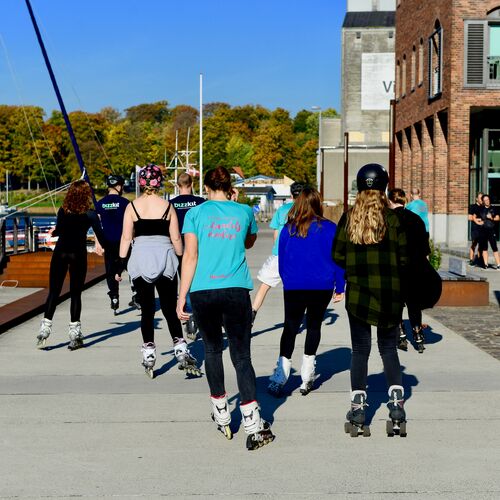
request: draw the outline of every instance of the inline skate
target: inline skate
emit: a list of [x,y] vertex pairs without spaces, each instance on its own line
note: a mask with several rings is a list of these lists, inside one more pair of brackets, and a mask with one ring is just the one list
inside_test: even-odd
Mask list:
[[315,377],[315,370],[316,360],[315,362],[316,355],[305,355],[304,353],[301,369],[301,373],[302,383],[300,387],[300,393],[305,396],[313,389],[313,385]]
[[289,377],[291,369],[291,360],[283,356],[280,356],[273,374],[269,378],[270,382],[268,386],[268,392],[276,397],[280,396],[283,388],[287,381]]
[[201,370],[197,366],[197,360],[190,354],[189,349],[186,342],[182,337],[182,339],[176,338],[174,341],[174,354],[179,364],[178,367],[180,370],[184,370],[188,375],[197,376],[197,377],[201,376]]
[[49,337],[52,331],[52,320],[47,319],[43,318],[41,322],[39,332],[37,336],[37,347],[40,349],[45,347],[47,338]]
[[249,451],[255,450],[273,441],[275,437],[272,432],[270,424],[261,418],[259,404],[255,401],[240,405],[240,409],[245,432],[247,436],[246,446]]
[[79,348],[83,347],[83,335],[81,329],[81,321],[76,321],[74,322],[70,322],[69,325],[68,336],[69,334],[69,342],[68,349],[73,350],[79,349]]
[[233,436],[230,426],[231,419],[231,415],[229,410],[229,406],[227,398],[227,395],[219,397],[215,397],[211,396],[212,409],[212,413],[211,415],[212,419],[217,425],[218,430],[229,440],[231,440]]
[[142,361],[142,365],[145,369],[145,373],[152,379],[154,378],[154,367],[156,360],[156,348],[155,343],[151,342],[143,344],[141,348],[142,355],[143,359]]
[[422,354],[425,349],[425,344],[424,346],[425,338],[424,333],[422,327],[417,327],[413,328],[413,339],[416,345],[418,352]]

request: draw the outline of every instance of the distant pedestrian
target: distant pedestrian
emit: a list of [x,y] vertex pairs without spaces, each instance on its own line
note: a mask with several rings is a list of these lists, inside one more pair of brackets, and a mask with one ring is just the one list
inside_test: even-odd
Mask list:
[[[72,183],[57,214],[57,224],[51,235],[59,237],[51,260],[49,278],[49,292],[45,306],[45,311],[37,338],[39,348],[43,348],[52,330],[52,321],[66,275],[69,271],[70,283],[70,319],[68,335],[70,340],[68,348],[73,350],[83,346],[83,335],[81,329],[81,313],[82,305],[81,298],[87,270],[87,232],[92,227],[98,243],[101,247],[106,245],[104,235],[96,212],[92,208],[91,188],[85,180],[79,180]],[[101,254],[98,244],[95,249]]]
[[302,383],[299,390],[305,396],[312,390],[315,377],[316,354],[321,340],[321,327],[328,305],[332,299],[337,302],[343,299],[345,283],[343,270],[334,263],[332,256],[332,245],[337,227],[335,223],[324,218],[321,197],[316,189],[305,186],[289,211],[287,222],[280,234],[278,251],[279,261],[279,272],[283,281],[284,295],[284,327],[281,337],[279,358],[268,388],[271,394],[279,396],[289,377],[296,338],[305,315],[307,332],[301,369]]
[[253,450],[274,440],[270,425],[261,418],[259,405],[257,401],[255,372],[251,360],[250,344],[251,340],[251,305],[249,293],[253,286],[244,250],[251,248],[256,240],[258,229],[250,206],[230,201],[231,178],[227,169],[219,167],[206,172],[204,183],[208,196],[208,201],[194,208],[187,213],[184,225],[185,249],[177,309],[178,319],[185,320],[190,316],[185,312],[186,296],[190,289],[194,316],[202,336],[205,349],[205,365],[212,403],[212,417],[218,428],[229,440],[233,436],[230,428],[231,416],[224,382],[223,351],[224,346],[222,326],[226,333],[232,363],[236,371],[243,425],[247,438],[247,449]]
[[[184,236],[182,233],[185,217],[188,211],[204,202],[206,200],[199,196],[193,195],[192,187],[193,181],[192,177],[187,173],[181,173],[178,178],[177,183],[179,190],[179,195],[171,199],[170,201],[175,209],[177,214],[182,240],[184,245]],[[192,310],[189,293],[187,296],[186,311],[191,315],[185,323],[187,337],[192,340],[196,340],[197,327],[192,314]],[[180,256],[178,273],[180,279],[182,268],[182,256]]]
[[[176,314],[178,256],[182,255],[182,244],[175,210],[171,210],[172,205],[157,194],[162,185],[162,175],[160,167],[150,164],[139,170],[139,182],[142,192],[141,196],[127,206],[125,213],[119,254],[120,258],[116,279],[121,281],[121,275],[126,267],[136,289],[141,309],[141,322],[143,365],[148,375],[153,378],[156,359],[156,351],[154,321],[156,307],[155,290],[158,294],[161,309],[166,320],[174,348],[174,354],[181,368],[189,374],[200,375],[196,361],[190,354],[187,344],[183,337],[181,324]],[[127,257],[131,244],[132,248],[128,264]]]
[[483,266],[484,269],[488,268],[488,242],[491,247],[495,261],[495,265],[492,265],[493,269],[500,270],[500,258],[497,243],[496,222],[500,221],[500,215],[497,209],[491,205],[491,201],[488,194],[482,195],[483,206],[480,210],[480,219],[476,218],[476,219],[481,227],[480,236],[479,250],[482,256]]
[[425,225],[425,229],[428,234],[429,232],[428,207],[426,203],[421,199],[421,193],[419,188],[413,188],[411,191],[411,197],[412,201],[406,205],[406,209],[411,211],[419,216],[423,221]]
[[358,193],[353,207],[340,218],[333,246],[333,257],[336,263],[346,271],[346,305],[351,333],[352,348],[351,369],[351,409],[348,413],[345,431],[356,437],[360,431],[366,436],[370,435],[369,428],[365,426],[365,415],[368,363],[371,347],[371,325],[376,326],[379,349],[389,390],[389,407],[390,426],[387,430],[391,436],[395,430],[406,436],[406,415],[403,407],[404,399],[404,390],[402,386],[402,375],[397,348],[403,305],[403,294],[401,268],[407,265],[407,250],[406,233],[396,213],[389,209],[385,192],[388,182],[388,175],[384,168],[377,164],[366,164],[357,174]]
[[115,268],[119,255],[119,248],[123,225],[123,219],[126,208],[129,202],[123,195],[123,189],[125,181],[123,176],[112,174],[107,177],[106,181],[108,188],[107,195],[97,202],[97,210],[107,243],[104,255],[108,293],[111,303],[111,309],[116,313],[119,307],[119,285],[115,278],[116,271]]
[[[272,255],[268,257],[257,274],[257,278],[261,284],[255,296],[252,306],[252,325],[258,311],[262,305],[267,294],[270,289],[277,286],[281,283],[281,279],[278,267],[278,255],[279,237],[283,228],[287,222],[290,209],[294,206],[294,201],[292,201],[284,204],[276,210],[269,227],[274,230],[273,235],[273,242]],[[293,200],[297,199],[304,187],[302,183],[295,182],[290,185],[290,190]]]
[[480,263],[482,259],[481,253],[478,249],[477,257],[475,254],[475,250],[478,245],[482,228],[482,226],[479,222],[481,218],[480,213],[483,206],[483,200],[482,202],[483,193],[478,191],[476,198],[475,203],[469,206],[468,215],[468,219],[471,223],[471,246],[469,252],[469,263],[471,266],[475,265],[477,258],[477,262]]

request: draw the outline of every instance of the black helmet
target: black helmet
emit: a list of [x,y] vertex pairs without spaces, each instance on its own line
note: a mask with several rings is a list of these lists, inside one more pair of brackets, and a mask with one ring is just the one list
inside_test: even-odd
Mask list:
[[304,187],[304,186],[302,183],[298,182],[293,182],[290,187],[290,190],[293,197],[295,197],[299,196],[302,191]]
[[112,174],[107,177],[106,182],[108,187],[110,187],[123,186],[125,182],[123,177],[119,175],[113,174]]
[[357,188],[359,193],[365,190],[374,190],[385,191],[387,187],[389,180],[388,174],[384,167],[379,164],[373,163],[364,165],[358,172],[357,177]]

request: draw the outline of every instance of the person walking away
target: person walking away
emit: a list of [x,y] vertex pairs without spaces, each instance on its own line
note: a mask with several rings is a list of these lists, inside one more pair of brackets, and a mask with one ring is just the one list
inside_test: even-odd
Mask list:
[[305,314],[307,329],[301,372],[302,383],[300,389],[301,395],[306,395],[312,390],[315,377],[316,355],[321,338],[321,327],[327,307],[334,296],[334,303],[343,299],[345,283],[343,270],[336,265],[332,258],[332,246],[336,230],[336,224],[324,218],[321,197],[318,191],[311,187],[304,187],[294,203],[288,215],[288,221],[279,237],[279,271],[283,281],[284,295],[284,327],[281,337],[279,358],[268,388],[271,394],[279,396],[289,377],[296,337]]
[[[405,293],[405,300],[408,311],[409,320],[413,331],[413,338],[419,352],[423,353],[425,339],[422,324],[421,298],[430,291],[422,289],[419,285],[422,276],[428,263],[427,257],[430,253],[429,239],[422,218],[404,207],[407,202],[405,191],[396,188],[389,191],[388,198],[390,207],[399,217],[406,231],[408,256],[407,274],[403,278]],[[398,348],[407,352],[407,338],[403,323],[401,323]]]
[[[206,200],[202,197],[193,195],[192,188],[193,181],[191,176],[187,173],[182,173],[178,178],[177,183],[179,190],[179,195],[171,200],[170,201],[175,209],[178,219],[179,229],[183,243],[184,245],[184,237],[182,233],[185,215],[191,209],[199,205]],[[189,295],[188,293],[187,300],[186,311],[191,313],[189,318],[185,324],[187,337],[192,340],[196,339],[197,328],[193,317]],[[180,278],[182,266],[182,255],[179,258],[179,267],[178,272]]]
[[178,319],[185,320],[190,316],[185,310],[187,293],[190,289],[193,313],[205,345],[205,365],[212,406],[212,419],[229,440],[233,436],[230,427],[231,418],[225,386],[222,356],[223,348],[223,325],[228,340],[231,359],[236,371],[243,425],[247,436],[247,450],[254,450],[274,440],[270,425],[261,418],[259,405],[256,399],[256,379],[250,351],[252,311],[249,292],[253,286],[244,251],[253,246],[257,236],[257,225],[250,207],[230,200],[231,178],[227,169],[219,167],[206,172],[204,183],[209,200],[187,212],[184,224],[185,249],[177,309]]
[[[181,324],[176,314],[178,256],[182,255],[182,244],[175,210],[171,210],[171,204],[159,196],[162,180],[161,168],[156,165],[149,164],[139,171],[139,182],[142,192],[141,196],[127,206],[125,211],[116,279],[121,281],[121,275],[126,267],[136,289],[141,310],[141,329],[143,344],[141,349],[143,357],[142,363],[148,375],[153,378],[156,359],[156,348],[154,330],[155,300],[155,288],[158,295],[162,312],[167,322],[174,348],[174,354],[179,364],[179,368],[185,370],[187,374],[200,376],[200,372],[196,364],[196,359],[191,356],[186,342],[183,337]],[[127,264],[127,256],[131,245],[130,257]]]
[[497,236],[494,223],[500,221],[500,215],[495,207],[491,205],[490,197],[487,193],[482,196],[483,206],[480,211],[480,219],[476,218],[482,228],[481,231],[479,250],[482,257],[483,265],[483,269],[487,269],[489,260],[488,255],[488,242],[491,247],[496,264],[492,265],[492,269],[500,270],[500,258],[497,243]]
[[425,225],[425,230],[429,235],[428,205],[421,198],[421,193],[419,188],[413,188],[411,191],[411,197],[412,201],[406,205],[406,209],[411,211],[416,214],[421,218]]
[[475,251],[479,241],[482,228],[478,222],[481,218],[480,216],[480,212],[483,206],[482,197],[484,193],[478,192],[476,198],[475,203],[469,206],[468,215],[468,219],[471,223],[471,246],[469,252],[469,265],[474,266],[476,262],[480,263],[482,258],[481,253],[478,248],[478,253],[476,257]]
[[388,182],[387,172],[380,164],[367,164],[360,169],[357,175],[358,193],[353,207],[340,218],[333,246],[333,257],[336,263],[346,271],[346,306],[350,327],[352,347],[351,370],[351,408],[347,415],[345,430],[354,437],[361,433],[365,436],[370,436],[370,430],[365,424],[366,391],[368,364],[371,347],[371,326],[377,326],[377,341],[389,390],[389,400],[388,404],[390,420],[387,424],[388,436],[398,431],[402,436],[406,435],[406,416],[404,408],[404,390],[402,386],[402,376],[397,347],[403,304],[401,269],[407,265],[407,252],[406,233],[397,215],[389,209],[385,192]]
[[97,212],[99,216],[106,240],[107,244],[104,255],[108,293],[111,303],[111,308],[116,316],[119,305],[119,284],[115,277],[116,272],[115,265],[119,256],[119,248],[122,231],[124,214],[129,201],[122,196],[124,183],[124,179],[121,175],[112,174],[107,177],[106,181],[108,189],[107,195],[97,202]]
[[[274,230],[273,236],[274,242],[272,250],[272,255],[267,258],[257,275],[257,279],[262,282],[253,301],[252,308],[252,325],[258,311],[262,305],[269,290],[274,287],[280,284],[281,280],[280,274],[278,268],[278,252],[279,238],[281,231],[287,222],[288,218],[288,214],[294,203],[294,201],[282,205],[277,209],[270,223],[270,228]],[[290,185],[290,190],[293,200],[296,200],[303,188],[303,183],[295,182]]]
[[[52,331],[52,321],[66,275],[69,271],[70,281],[70,305],[69,342],[68,349],[73,350],[83,347],[83,336],[81,328],[81,312],[82,306],[81,297],[87,270],[87,232],[92,226],[98,245],[106,247],[105,238],[96,212],[92,208],[91,188],[85,180],[78,180],[71,184],[57,215],[56,228],[50,233],[58,238],[51,260],[49,275],[49,293],[45,304],[44,315],[37,338],[37,347],[43,348]],[[96,244],[96,251],[102,256],[100,248]]]

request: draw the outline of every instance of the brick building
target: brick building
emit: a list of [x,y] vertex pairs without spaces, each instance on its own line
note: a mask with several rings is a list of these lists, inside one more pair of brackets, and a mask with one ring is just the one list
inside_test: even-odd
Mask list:
[[396,15],[396,103],[395,107],[396,185],[408,190],[413,187],[419,187],[431,213],[431,236],[436,241],[452,246],[466,246],[468,232],[467,209],[478,190],[490,193],[494,205],[500,203],[500,0],[397,0]]

